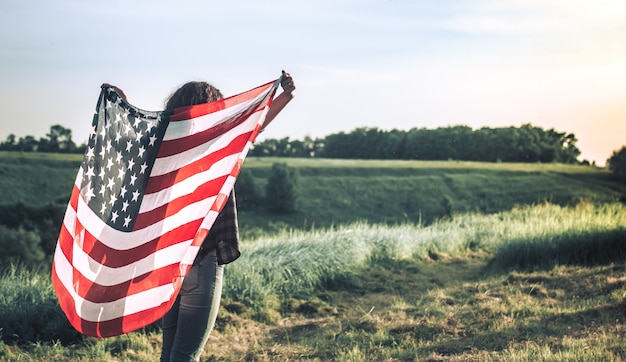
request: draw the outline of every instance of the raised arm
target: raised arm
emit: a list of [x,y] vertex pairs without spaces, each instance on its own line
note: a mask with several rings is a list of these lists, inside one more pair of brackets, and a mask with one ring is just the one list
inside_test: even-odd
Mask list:
[[295,84],[291,75],[282,70],[283,78],[281,82],[281,87],[283,88],[283,92],[276,97],[272,102],[267,114],[266,119],[261,131],[265,129],[284,108],[295,96]]

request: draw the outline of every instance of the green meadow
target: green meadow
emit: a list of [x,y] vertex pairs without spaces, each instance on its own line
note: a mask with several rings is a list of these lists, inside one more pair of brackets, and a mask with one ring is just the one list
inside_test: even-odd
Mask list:
[[[243,166],[262,190],[274,163],[284,163],[298,172],[296,212],[288,214],[272,214],[257,205],[241,205],[242,257],[226,267],[223,299],[215,329],[202,358],[211,361],[626,361],[626,184],[616,182],[605,169],[579,165],[401,161],[368,161],[317,159],[248,158]],[[82,337],[70,327],[58,306],[50,280],[50,263],[46,261],[32,267],[16,263],[0,265],[0,361],[156,361],[160,351],[160,328],[158,323],[124,336],[102,339]],[[0,153],[0,203],[5,209],[18,204],[33,208],[66,203],[81,157],[67,155]]]

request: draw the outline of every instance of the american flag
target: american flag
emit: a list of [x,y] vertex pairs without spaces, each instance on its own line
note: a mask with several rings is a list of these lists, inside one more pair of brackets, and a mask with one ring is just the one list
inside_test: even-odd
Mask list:
[[281,78],[243,93],[219,101],[167,111],[152,112],[142,110],[129,104],[112,88],[103,88],[97,105],[85,155],[77,175],[61,229],[53,261],[52,280],[61,307],[71,324],[80,332],[88,336],[103,337],[119,335],[141,328],[161,318],[171,306],[207,232],[213,224],[233,187],[246,154],[260,130]]

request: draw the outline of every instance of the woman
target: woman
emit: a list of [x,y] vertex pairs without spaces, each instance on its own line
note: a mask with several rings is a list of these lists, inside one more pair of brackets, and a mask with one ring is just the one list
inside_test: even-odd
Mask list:
[[[162,318],[163,342],[161,361],[198,361],[215,323],[221,297],[224,265],[240,257],[238,225],[234,190],[211,228],[188,274],[185,278],[178,296],[172,307]],[[221,92],[209,83],[196,81],[185,83],[166,100],[166,110],[215,101],[223,98]],[[283,90],[272,102],[261,131],[270,124],[279,112],[293,99],[295,87],[292,77],[284,71],[281,83]],[[122,90],[108,84],[103,84],[103,87],[114,87],[122,97],[127,98]]]
[[[221,295],[224,265],[233,261],[240,256],[237,216],[235,196],[233,191],[205,240],[188,274],[185,278],[178,296],[172,307],[162,319],[163,343],[161,361],[198,361],[215,323],[220,302]],[[173,93],[166,102],[166,109],[170,110],[178,107],[206,103],[224,98],[219,90],[206,82],[189,82]],[[280,111],[293,99],[295,87],[292,77],[284,71],[281,85],[284,91],[274,99],[267,114],[262,130],[269,125]]]

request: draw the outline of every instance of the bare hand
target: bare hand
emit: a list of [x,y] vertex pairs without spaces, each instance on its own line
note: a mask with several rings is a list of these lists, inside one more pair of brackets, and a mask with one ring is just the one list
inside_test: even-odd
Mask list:
[[281,81],[281,88],[282,86],[284,92],[290,95],[294,92],[296,88],[295,85],[294,81],[291,75],[283,70],[282,73],[283,77]]

